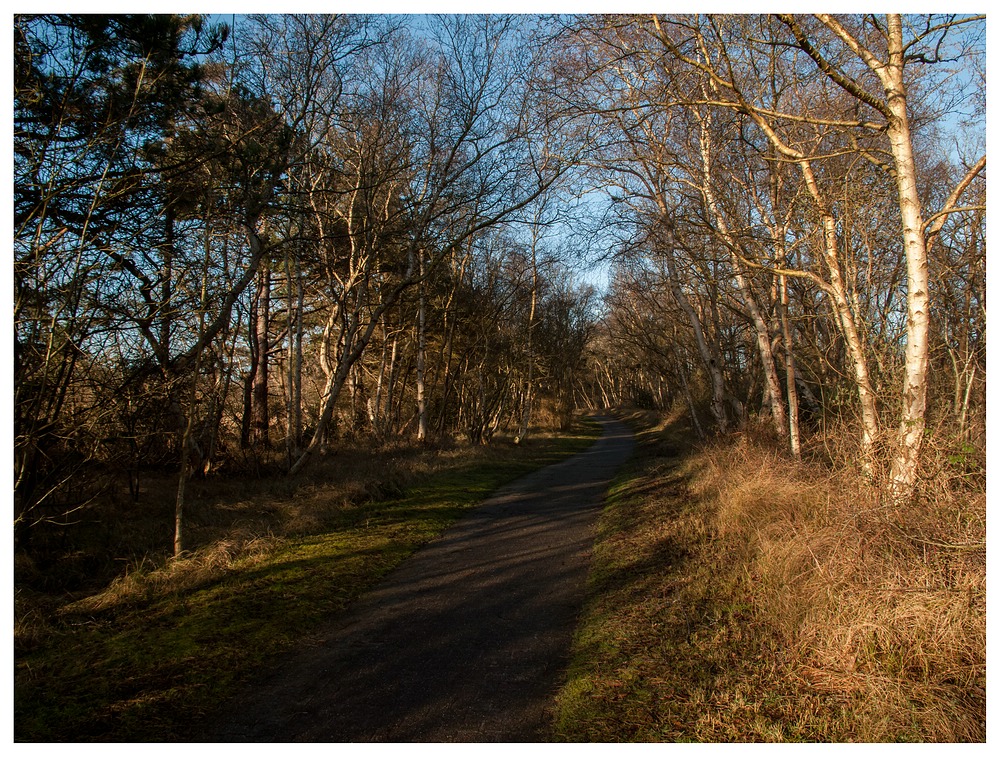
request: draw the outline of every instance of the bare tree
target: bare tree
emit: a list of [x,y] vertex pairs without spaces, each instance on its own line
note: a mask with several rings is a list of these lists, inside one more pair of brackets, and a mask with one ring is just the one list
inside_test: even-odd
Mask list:
[[884,132],[890,145],[893,171],[898,193],[907,276],[907,299],[906,344],[901,416],[890,478],[894,496],[899,502],[908,500],[915,486],[926,421],[931,298],[928,265],[928,235],[932,239],[948,214],[955,212],[959,199],[977,175],[985,169],[985,154],[973,164],[940,209],[927,220],[922,207],[911,125],[911,107],[908,103],[908,68],[940,61],[948,39],[961,25],[977,21],[983,17],[927,19],[923,25],[905,24],[900,14],[889,14],[882,20],[866,15],[855,24],[824,13],[816,17],[825,29],[876,76],[882,91],[877,94],[838,60],[822,52],[816,37],[808,33],[793,15],[779,16],[794,36],[795,42],[833,83],[883,119],[873,127]]

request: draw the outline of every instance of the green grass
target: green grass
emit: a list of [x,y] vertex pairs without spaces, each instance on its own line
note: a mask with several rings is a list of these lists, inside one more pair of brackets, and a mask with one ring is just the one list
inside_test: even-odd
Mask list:
[[149,590],[132,590],[105,602],[76,602],[48,620],[44,638],[15,660],[15,740],[20,741],[185,741],[197,732],[197,722],[282,651],[304,643],[406,557],[503,484],[523,474],[586,449],[600,432],[597,424],[586,424],[570,434],[548,439],[536,437],[520,447],[508,446],[503,453],[454,462],[408,489],[404,496],[386,501],[358,503],[340,509],[335,518],[325,518],[322,532],[271,539],[261,551],[237,557],[224,569],[199,582],[148,582]]

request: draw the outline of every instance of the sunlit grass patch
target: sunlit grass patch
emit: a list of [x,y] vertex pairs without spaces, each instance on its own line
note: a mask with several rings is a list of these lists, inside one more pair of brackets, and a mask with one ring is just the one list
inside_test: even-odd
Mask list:
[[[573,662],[557,708],[556,739],[572,741],[694,741],[698,742],[797,741],[981,741],[985,739],[985,570],[984,505],[976,493],[919,499],[907,513],[890,512],[881,505],[876,491],[853,470],[793,461],[748,433],[676,454],[677,443],[659,438],[665,427],[646,420],[637,457],[615,483],[600,525],[591,578],[592,597],[576,639]],[[965,511],[959,531],[947,531],[962,503]]]

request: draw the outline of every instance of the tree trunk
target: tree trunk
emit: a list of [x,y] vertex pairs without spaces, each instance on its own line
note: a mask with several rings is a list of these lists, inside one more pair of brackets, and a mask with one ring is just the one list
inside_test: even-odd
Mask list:
[[[175,501],[174,522],[174,533],[173,550],[175,558],[180,557],[185,550],[184,531],[186,483],[190,473],[190,459],[189,446],[192,430],[194,409],[192,404],[186,415],[180,446],[180,463]],[[193,381],[196,385],[196,377]],[[194,388],[191,394],[194,395]]]
[[785,276],[779,276],[779,294],[778,299],[780,320],[784,350],[784,358],[788,404],[789,440],[790,449],[796,459],[801,459],[801,450],[798,395],[795,380],[795,363],[793,349],[792,333],[787,315],[788,305],[787,285]]
[[892,461],[890,479],[894,498],[898,501],[909,500],[915,486],[925,426],[925,420],[929,358],[929,321],[930,313],[927,251],[923,228],[923,215],[917,183],[917,174],[911,141],[904,76],[904,54],[901,16],[891,13],[887,19],[887,36],[889,47],[889,63],[880,69],[888,106],[892,115],[888,123],[887,133],[895,163],[907,273],[907,308],[905,368],[902,396],[902,409],[895,454]]
[[290,466],[301,445],[302,435],[301,390],[303,315],[304,295],[302,283],[297,261],[293,269],[291,253],[285,259],[288,307],[287,329],[288,335],[287,358],[286,465]]
[[416,392],[418,419],[417,430],[417,442],[425,442],[427,435],[428,417],[425,382],[426,340],[426,304],[424,274],[424,258],[423,251],[418,251],[418,268],[420,277],[418,287],[417,349],[416,364]]
[[162,275],[160,298],[160,342],[164,356],[169,357],[173,316],[173,295],[172,291],[173,281],[173,261],[175,249],[175,223],[174,212],[169,202],[165,211],[164,242],[162,248]]
[[755,295],[744,273],[742,264],[737,254],[737,244],[719,207],[712,187],[711,158],[711,116],[704,117],[696,113],[700,127],[700,152],[702,163],[702,193],[710,214],[715,220],[718,231],[729,251],[738,288],[743,295],[743,303],[749,312],[756,336],[757,345],[765,380],[765,392],[775,428],[780,437],[787,436],[785,409],[771,345],[770,332],[757,304]]
[[524,391],[523,405],[518,433],[515,440],[518,444],[527,437],[531,418],[533,401],[534,365],[533,336],[537,303],[537,296],[538,276],[535,238],[533,234],[532,255],[532,276],[531,295],[527,334],[527,373]]
[[271,281],[269,264],[262,260],[258,281],[256,318],[254,325],[258,356],[252,381],[251,426],[252,442],[266,445],[269,441],[269,422],[268,391],[270,291]]
[[879,433],[879,424],[876,405],[876,396],[872,386],[865,353],[848,299],[840,266],[839,244],[837,236],[837,222],[820,190],[809,160],[801,157],[798,162],[807,186],[821,215],[822,233],[822,256],[826,265],[830,281],[827,289],[841,332],[844,337],[853,368],[860,403],[862,427],[860,461],[863,469],[870,474],[874,472],[873,459],[875,443]]
[[673,232],[668,230],[667,234],[665,256],[667,266],[669,285],[675,299],[687,315],[695,336],[699,352],[710,379],[712,389],[711,410],[717,428],[720,433],[727,433],[729,427],[725,407],[725,385],[721,367],[708,346],[700,319],[682,289],[675,270]]
[[[190,473],[190,465],[192,433],[197,397],[197,389],[204,349],[195,353],[190,395],[186,417],[183,418],[183,429],[180,446],[180,462],[178,474],[178,483],[175,500],[174,523],[174,558],[179,557],[185,552],[185,509],[186,483]],[[209,260],[209,243],[206,236],[205,255],[200,291],[198,317],[198,336],[200,341],[205,333]]]

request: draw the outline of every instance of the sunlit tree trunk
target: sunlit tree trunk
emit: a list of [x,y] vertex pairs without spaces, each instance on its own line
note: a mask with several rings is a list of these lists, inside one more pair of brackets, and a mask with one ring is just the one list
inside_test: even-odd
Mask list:
[[269,266],[266,260],[261,264],[258,282],[256,319],[254,325],[258,356],[252,381],[251,426],[251,433],[254,443],[268,444],[269,438],[269,408],[268,403],[269,375],[269,353],[270,297],[271,279]]
[[425,272],[424,254],[422,250],[417,252],[418,258],[418,273],[419,277],[418,290],[417,339],[416,374],[416,392],[418,417],[417,428],[417,440],[421,442],[425,441],[427,437],[428,415],[425,381],[426,359],[426,297],[425,292],[426,284],[424,280]]
[[670,289],[675,299],[687,316],[694,333],[699,353],[710,379],[712,393],[710,409],[717,428],[721,433],[727,433],[729,428],[725,407],[726,391],[722,368],[715,354],[710,348],[705,336],[701,320],[683,290],[676,270],[674,256],[674,233],[668,229],[666,236],[666,247],[664,251]]
[[822,256],[825,263],[829,279],[828,293],[831,297],[834,311],[850,357],[858,393],[861,415],[861,432],[860,461],[863,469],[870,473],[873,471],[873,457],[879,432],[879,423],[875,393],[871,380],[864,348],[847,295],[841,269],[836,220],[819,188],[809,159],[800,158],[798,162],[810,192],[820,213],[822,229]]
[[744,272],[742,263],[737,254],[738,243],[729,230],[728,224],[719,207],[712,184],[712,166],[711,115],[702,115],[696,112],[700,128],[700,150],[702,165],[702,193],[710,214],[715,221],[718,232],[729,250],[735,278],[739,289],[743,296],[742,303],[749,313],[756,337],[757,346],[765,381],[765,392],[768,398],[773,424],[779,436],[787,437],[786,414],[772,348],[770,331],[758,307],[755,295]]
[[786,384],[788,403],[789,445],[792,453],[798,460],[801,456],[801,446],[798,393],[795,380],[795,363],[792,333],[788,319],[788,298],[786,277],[782,274],[779,278],[779,294],[778,298],[779,316],[782,333]]
[[927,378],[929,358],[930,307],[928,265],[922,206],[919,195],[907,107],[907,93],[904,78],[904,49],[901,15],[889,14],[886,19],[887,61],[880,62],[844,31],[842,26],[828,16],[820,17],[853,48],[879,76],[884,87],[888,112],[887,133],[896,168],[895,175],[899,198],[907,275],[907,309],[905,367],[902,396],[902,408],[896,449],[892,462],[890,476],[894,496],[899,500],[907,500],[915,486],[926,421]]

